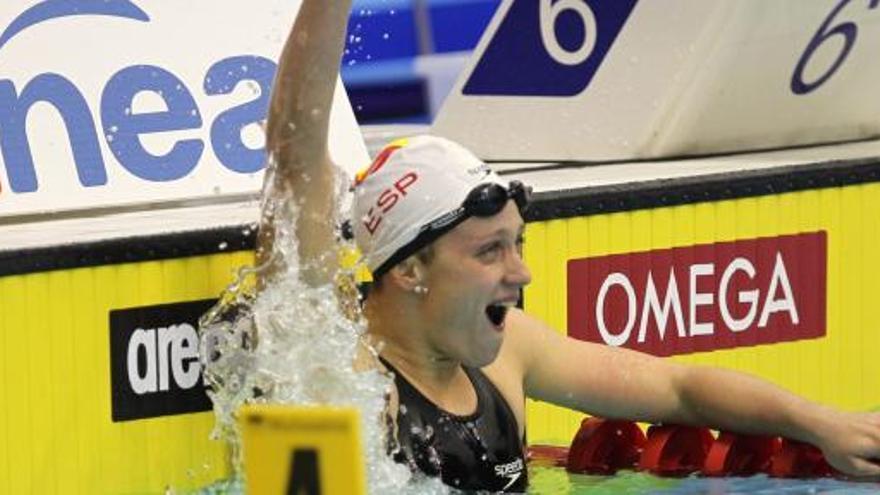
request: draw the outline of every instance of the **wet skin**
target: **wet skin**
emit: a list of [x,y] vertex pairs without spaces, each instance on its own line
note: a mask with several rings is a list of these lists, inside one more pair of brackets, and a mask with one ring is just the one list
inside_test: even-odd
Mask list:
[[487,316],[486,309],[491,304],[514,305],[518,299],[520,289],[530,282],[531,275],[522,258],[522,248],[524,223],[514,203],[510,201],[500,213],[491,217],[472,217],[434,242],[434,257],[424,268],[424,285],[430,289],[429,297],[424,298],[419,307],[430,345],[440,358],[447,358],[470,367],[484,367],[495,361],[504,338],[505,324],[495,325]]

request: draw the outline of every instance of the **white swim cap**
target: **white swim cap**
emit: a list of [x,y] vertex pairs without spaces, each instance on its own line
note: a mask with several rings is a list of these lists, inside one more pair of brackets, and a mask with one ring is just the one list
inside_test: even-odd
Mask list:
[[356,178],[352,222],[355,239],[363,255],[367,267],[378,276],[455,226],[466,217],[463,204],[473,190],[482,184],[504,185],[500,178],[486,164],[460,145],[443,138],[426,135],[394,141],[382,150],[369,168],[359,173]]

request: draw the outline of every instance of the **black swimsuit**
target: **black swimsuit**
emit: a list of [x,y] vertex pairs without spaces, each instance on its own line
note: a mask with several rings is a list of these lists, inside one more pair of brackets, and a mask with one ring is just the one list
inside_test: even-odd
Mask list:
[[500,492],[525,492],[528,483],[523,443],[519,437],[517,422],[512,410],[498,390],[479,369],[463,368],[474,387],[477,397],[476,413],[466,416],[459,416],[443,411],[423,395],[386,361],[380,358],[394,374],[400,405],[397,416],[398,428],[398,444],[389,446],[396,460],[431,476],[440,476],[444,483],[458,489]]

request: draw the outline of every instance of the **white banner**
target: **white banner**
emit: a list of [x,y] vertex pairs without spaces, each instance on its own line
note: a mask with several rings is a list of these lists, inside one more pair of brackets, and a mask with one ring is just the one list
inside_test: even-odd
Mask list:
[[465,144],[486,160],[558,161],[627,160],[760,149],[869,138],[880,135],[880,0],[661,0],[504,0],[434,125],[434,132]]
[[[47,0],[43,1],[3,0],[0,9],[0,218],[70,210],[195,200],[257,192],[261,186],[265,158],[262,125],[279,53],[300,3],[296,0],[243,1],[239,0]],[[341,84],[337,92],[331,126],[331,152],[336,160],[354,170],[368,163],[366,149]]]

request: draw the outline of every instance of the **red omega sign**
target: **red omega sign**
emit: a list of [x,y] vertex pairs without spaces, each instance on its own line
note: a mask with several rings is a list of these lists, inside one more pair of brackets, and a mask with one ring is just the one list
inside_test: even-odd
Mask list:
[[824,337],[826,333],[826,279],[827,237],[825,232],[811,233],[710,244],[572,260],[568,261],[568,331],[570,336],[582,340],[630,348],[660,356],[724,349]]

